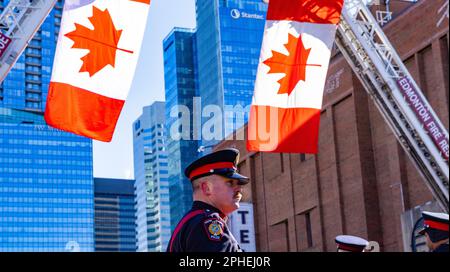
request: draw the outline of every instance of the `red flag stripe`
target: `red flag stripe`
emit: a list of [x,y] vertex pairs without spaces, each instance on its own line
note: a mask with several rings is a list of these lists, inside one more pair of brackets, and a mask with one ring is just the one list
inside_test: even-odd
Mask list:
[[266,20],[285,20],[309,23],[326,24],[338,24],[339,22],[344,0],[319,0],[321,1],[313,0],[270,0]]
[[268,106],[252,105],[250,111],[250,120],[248,123],[248,134],[247,149],[251,151],[283,152],[290,153],[317,153],[320,118],[320,109],[304,108],[280,108]]
[[129,0],[131,1],[144,3],[149,5],[151,0]]
[[71,132],[101,141],[110,142],[112,138],[117,121],[125,101],[104,96],[64,83],[50,82],[45,114],[45,119],[48,124],[54,127],[62,130]]

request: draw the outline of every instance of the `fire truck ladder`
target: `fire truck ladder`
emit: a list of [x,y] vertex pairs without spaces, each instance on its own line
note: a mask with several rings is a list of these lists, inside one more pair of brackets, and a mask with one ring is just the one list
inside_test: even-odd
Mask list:
[[11,0],[0,15],[0,36],[4,41],[8,41],[3,44],[3,51],[0,51],[0,83],[1,83],[17,60],[51,10],[55,4],[57,0]]
[[345,5],[341,15],[341,22],[338,26],[336,37],[337,46],[358,77],[377,107],[417,169],[424,179],[427,185],[443,210],[449,213],[449,177],[448,154],[448,133],[431,107],[379,25],[365,4],[360,0],[345,0]]

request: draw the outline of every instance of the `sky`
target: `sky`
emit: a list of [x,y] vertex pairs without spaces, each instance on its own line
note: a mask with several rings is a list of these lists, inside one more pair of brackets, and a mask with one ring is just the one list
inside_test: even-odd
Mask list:
[[133,158],[132,124],[142,113],[142,108],[151,104],[155,101],[165,101],[164,86],[163,48],[162,44],[163,40],[174,27],[178,27],[195,28],[196,24],[195,19],[195,0],[152,0],[150,5],[147,24],[142,45],[141,54],[136,69],[134,80],[120,116],[111,142],[107,143],[93,140],[93,157],[94,177],[116,178],[123,179],[134,179]]

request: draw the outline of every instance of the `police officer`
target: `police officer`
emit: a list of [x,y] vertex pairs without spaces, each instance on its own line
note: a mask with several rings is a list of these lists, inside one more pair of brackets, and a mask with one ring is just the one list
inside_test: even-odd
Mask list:
[[230,148],[214,152],[203,157],[191,163],[185,170],[185,174],[190,180],[193,187],[193,204],[192,208],[181,220],[178,224],[173,233],[167,248],[167,252],[237,252],[242,251],[238,243],[230,231],[226,223],[228,215],[239,208],[239,203],[242,197],[242,186],[249,182],[249,178],[239,174],[236,167],[239,160],[239,150]]
[[370,244],[369,243],[368,241],[362,238],[356,236],[348,235],[340,235],[334,238],[337,246],[337,252],[365,252],[366,247]]
[[449,252],[449,215],[445,213],[438,213],[423,211],[422,216],[424,220],[424,225],[423,229],[419,231],[419,233],[426,236],[426,240],[428,248],[433,252]]

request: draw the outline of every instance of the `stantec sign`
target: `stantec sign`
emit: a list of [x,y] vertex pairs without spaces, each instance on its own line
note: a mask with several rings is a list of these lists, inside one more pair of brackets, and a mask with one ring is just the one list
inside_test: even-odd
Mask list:
[[244,18],[252,19],[265,20],[264,15],[258,14],[252,14],[238,10],[239,9],[232,9],[230,12],[231,17],[235,19]]

